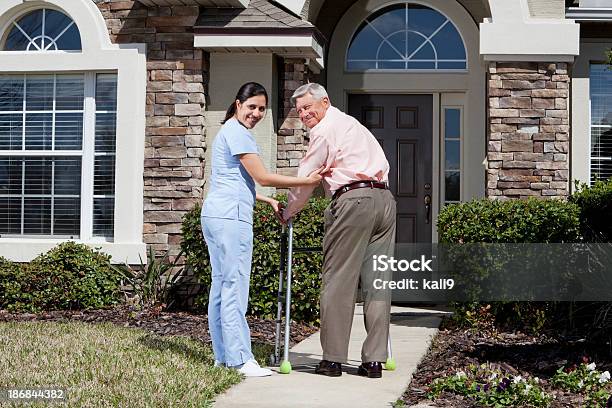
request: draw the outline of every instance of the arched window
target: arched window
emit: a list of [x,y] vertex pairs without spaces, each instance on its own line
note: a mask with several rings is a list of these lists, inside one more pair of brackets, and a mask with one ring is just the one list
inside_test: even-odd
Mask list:
[[379,70],[463,70],[467,69],[465,46],[460,34],[454,24],[445,16],[439,12],[424,5],[409,3],[401,3],[384,8],[372,14],[362,22],[352,39],[347,53],[346,68],[350,71]]
[[24,15],[13,22],[4,42],[3,51],[76,51],[81,50],[81,40],[79,31],[73,20],[62,12],[51,9],[38,9]]

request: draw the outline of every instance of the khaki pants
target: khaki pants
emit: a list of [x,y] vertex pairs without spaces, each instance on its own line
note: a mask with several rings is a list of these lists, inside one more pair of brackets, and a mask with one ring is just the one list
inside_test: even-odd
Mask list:
[[392,256],[394,251],[396,223],[396,201],[389,190],[362,188],[346,192],[332,202],[325,211],[325,236],[323,242],[323,278],[320,298],[321,320],[321,342],[324,360],[346,363],[348,355],[348,346],[358,286],[360,279],[364,300],[364,320],[367,336],[362,346],[362,362],[385,361],[387,357],[387,343],[389,328],[391,290],[375,290],[373,286],[374,279],[379,278],[390,281],[391,273],[373,272],[373,255]]

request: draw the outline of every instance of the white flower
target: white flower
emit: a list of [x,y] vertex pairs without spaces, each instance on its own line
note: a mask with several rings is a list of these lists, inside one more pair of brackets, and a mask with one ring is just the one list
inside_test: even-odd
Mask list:
[[494,373],[491,374],[489,378],[489,380],[495,380],[493,379],[497,378],[497,376],[498,374],[494,372]]
[[539,383],[540,380],[539,377],[535,377],[534,380],[536,383]]
[[608,382],[611,378],[610,372],[608,371],[606,371],[602,373],[599,378],[599,382],[603,384],[604,383]]
[[585,367],[590,371],[594,371],[596,367],[596,363],[593,362],[589,364]]
[[460,379],[461,378],[462,378],[466,377],[466,373],[464,371],[460,371],[456,373],[456,377]]
[[513,378],[513,383],[516,384],[517,384],[523,380],[521,375],[519,375]]
[[584,385],[584,381],[582,380],[577,384],[579,388],[582,388]]
[[527,395],[532,387],[532,385],[528,384],[527,383],[523,392],[525,396],[526,395]]

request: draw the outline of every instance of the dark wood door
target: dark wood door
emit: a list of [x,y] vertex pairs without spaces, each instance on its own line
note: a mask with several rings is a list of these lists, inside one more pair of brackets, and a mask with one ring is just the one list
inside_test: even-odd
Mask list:
[[390,188],[397,201],[397,229],[396,242],[401,243],[430,243],[432,239],[432,131],[433,120],[432,95],[392,95],[370,94],[349,94],[349,114],[356,118],[373,133],[383,148],[390,165],[389,180]]

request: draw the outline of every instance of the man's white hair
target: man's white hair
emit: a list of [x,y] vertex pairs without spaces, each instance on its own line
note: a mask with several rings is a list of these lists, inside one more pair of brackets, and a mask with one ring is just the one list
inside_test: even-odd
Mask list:
[[296,99],[308,94],[313,95],[311,96],[317,100],[322,99],[326,97],[329,98],[328,94],[324,87],[317,83],[307,83],[297,88],[291,97],[291,101],[295,106]]

